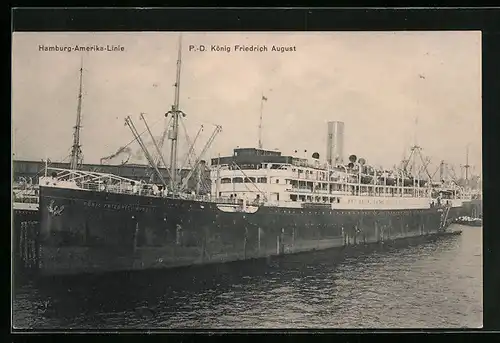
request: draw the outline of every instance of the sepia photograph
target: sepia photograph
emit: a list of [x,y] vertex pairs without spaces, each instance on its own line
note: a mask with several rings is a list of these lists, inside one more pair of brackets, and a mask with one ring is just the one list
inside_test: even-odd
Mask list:
[[341,31],[337,32],[14,32],[12,36],[12,328],[18,330],[91,331],[95,330],[274,329],[353,329],[482,328],[483,320],[481,31]]

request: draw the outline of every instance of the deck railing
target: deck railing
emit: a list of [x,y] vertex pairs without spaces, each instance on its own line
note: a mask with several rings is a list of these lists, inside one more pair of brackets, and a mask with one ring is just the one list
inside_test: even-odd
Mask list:
[[[164,191],[164,189],[158,190],[159,185],[146,183],[110,174],[95,172],[76,170],[71,170],[56,168],[47,168],[47,172],[51,174],[56,172],[55,176],[48,176],[40,178],[42,186],[58,187],[65,188],[73,188],[88,191],[97,191],[121,194],[135,195],[153,197],[160,197],[174,199],[182,199],[203,202],[211,202],[225,204],[232,204],[237,205],[241,204],[241,200],[228,198],[216,198],[209,195],[197,195],[192,193]],[[254,204],[257,202],[250,202],[247,204]]]
[[[96,172],[77,170],[72,170],[57,168],[47,168],[47,175],[52,175],[40,178],[40,184],[53,187],[72,188],[90,191],[99,191],[122,194],[131,194],[143,196],[171,198],[172,199],[184,199],[198,201],[239,205],[242,199],[220,198],[216,198],[209,195],[200,195],[168,191],[166,192],[163,188],[160,192],[157,185],[142,182],[110,174]],[[392,186],[385,185],[356,183],[338,180],[340,181],[328,184],[337,185],[335,190],[331,191],[325,190],[320,190],[313,192],[310,187],[288,187],[285,191],[292,192],[297,192],[307,195],[315,196],[330,195],[355,195],[367,197],[374,196],[418,197],[427,198],[432,195],[433,190],[430,186],[424,187],[403,187],[402,185]],[[468,195],[463,192],[464,190],[457,187],[452,192],[454,193],[450,199],[463,199]],[[257,199],[246,203],[250,205],[260,205],[263,203],[261,199]]]
[[19,203],[28,203],[35,204],[39,203],[39,197],[37,196],[20,196],[14,195],[13,200],[14,202]]

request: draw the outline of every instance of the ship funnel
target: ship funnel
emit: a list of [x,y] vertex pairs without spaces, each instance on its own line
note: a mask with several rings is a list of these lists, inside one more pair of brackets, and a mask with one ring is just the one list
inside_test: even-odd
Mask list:
[[326,154],[327,162],[331,165],[335,165],[343,163],[344,130],[344,123],[339,121],[331,121],[326,125],[328,125],[327,138],[327,149]]

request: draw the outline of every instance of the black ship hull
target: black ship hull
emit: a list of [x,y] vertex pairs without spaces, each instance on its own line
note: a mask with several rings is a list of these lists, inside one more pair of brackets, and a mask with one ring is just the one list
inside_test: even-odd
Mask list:
[[[438,233],[444,229],[442,222],[445,210],[441,208],[418,210],[377,211],[373,210],[333,210],[325,208],[296,208],[260,207],[255,213],[222,211],[216,203],[181,199],[142,196],[46,187],[40,187],[40,225],[36,240],[39,247],[36,258],[37,270],[43,274],[75,274],[176,267],[197,264],[218,263],[368,243],[394,240],[398,238],[413,237]],[[448,212],[446,226],[458,216],[460,208],[453,208]]]

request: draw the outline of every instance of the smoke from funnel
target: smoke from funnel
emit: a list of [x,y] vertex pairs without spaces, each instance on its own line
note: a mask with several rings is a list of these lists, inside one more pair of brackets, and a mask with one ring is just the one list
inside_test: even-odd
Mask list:
[[[146,160],[146,156],[144,152],[137,142],[135,142],[137,148],[129,151],[130,155],[127,161],[132,159],[132,162],[142,162]],[[156,160],[157,158],[157,151],[154,143],[150,136],[142,137],[142,141],[149,153]],[[160,143],[161,136],[157,136],[154,139],[157,145]],[[159,147],[161,151],[166,147],[164,146],[163,147]]]
[[144,156],[143,152],[141,148],[138,148],[135,153],[132,154],[132,156],[135,160],[140,161],[142,161],[144,157]]
[[101,164],[106,161],[108,161],[124,153],[127,153],[128,155],[127,161],[129,160],[132,154],[132,152],[130,147],[121,147],[113,154],[109,156],[101,158],[100,161]]

